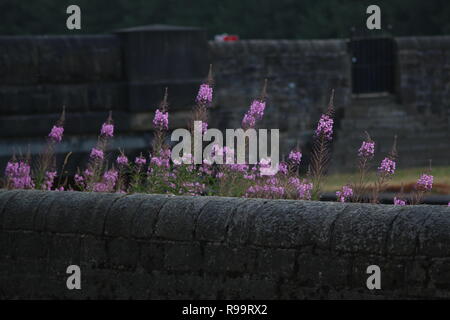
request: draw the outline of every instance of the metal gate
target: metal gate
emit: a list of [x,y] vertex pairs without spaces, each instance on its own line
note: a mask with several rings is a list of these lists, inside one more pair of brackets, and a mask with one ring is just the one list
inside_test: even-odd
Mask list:
[[395,64],[394,53],[394,43],[393,38],[383,37],[381,38],[366,38],[352,39],[350,42],[350,50],[352,58],[352,81],[353,93],[359,94],[362,93],[385,92],[394,93]]

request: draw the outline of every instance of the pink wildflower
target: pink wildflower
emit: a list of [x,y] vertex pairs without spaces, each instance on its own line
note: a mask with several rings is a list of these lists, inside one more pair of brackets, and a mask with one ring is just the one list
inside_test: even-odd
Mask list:
[[288,172],[288,167],[286,163],[285,162],[281,162],[280,164],[279,162],[279,172],[281,172],[281,173],[286,175]]
[[142,156],[138,156],[140,157],[136,157],[135,160],[135,164],[139,166],[147,164],[146,163],[146,159]]
[[261,120],[263,117],[266,104],[265,101],[259,100],[254,100],[251,105],[249,110],[246,112],[242,121],[242,127],[245,128],[251,128],[255,127],[257,121]]
[[74,180],[77,185],[82,185],[84,182],[84,177],[82,175],[76,174],[75,173]]
[[103,160],[104,156],[104,154],[102,150],[101,149],[93,148],[90,155],[91,159]]
[[313,188],[313,184],[308,182],[307,181],[307,180],[300,181],[300,179],[295,177],[291,177],[289,180],[289,184],[293,186],[294,186],[297,191],[297,195],[299,199],[306,200],[310,200],[311,198],[311,191]]
[[378,167],[378,171],[383,174],[391,175],[394,174],[396,167],[396,162],[391,159],[386,157],[382,161],[380,167]]
[[251,105],[250,107],[249,114],[250,114],[257,120],[261,120],[263,117],[266,104],[265,101],[258,100],[254,100]]
[[301,161],[302,157],[302,153],[301,152],[292,150],[289,155],[288,158],[288,160],[292,162],[294,164],[299,165]]
[[5,170],[5,174],[9,184],[12,188],[17,189],[30,189],[34,188],[34,184],[31,177],[31,169],[29,163],[22,161],[17,162],[8,162]]
[[125,155],[121,154],[123,155],[118,156],[116,160],[117,164],[122,166],[127,166],[128,164],[128,159]]
[[48,136],[49,136],[52,141],[57,142],[61,142],[64,130],[64,128],[59,126],[53,126],[53,127],[51,130],[51,131]]
[[93,191],[96,192],[108,192],[108,188],[109,189],[107,184],[102,182],[98,182],[100,183],[94,183],[93,187]]
[[158,130],[168,130],[168,112],[164,112],[157,109],[155,112],[155,117],[154,115],[153,123],[154,127]]
[[199,89],[199,91],[196,99],[197,103],[204,104],[210,105],[212,101],[213,89],[213,88],[207,84],[202,84]]
[[256,124],[256,120],[253,116],[246,113],[242,121],[242,127],[245,128],[253,128]]
[[[217,176],[215,177],[220,179],[224,177],[224,173],[223,172],[219,172],[215,175]],[[450,206],[450,203],[449,204]]]
[[115,183],[116,184],[118,177],[118,173],[116,170],[112,169],[104,173],[103,178],[106,184],[110,186],[110,187],[114,187]]
[[432,175],[422,174],[420,178],[417,180],[416,184],[416,188],[419,190],[425,191],[429,191],[432,189],[433,181],[433,177]]
[[104,123],[102,126],[101,131],[101,135],[105,136],[106,137],[112,138],[114,133],[114,125],[110,123]]
[[202,122],[202,132],[203,134],[207,132],[206,131],[208,130],[208,123],[206,122]]
[[328,140],[332,140],[333,128],[334,120],[329,116],[325,114],[323,114],[320,119],[317,127],[315,132],[316,136],[323,136]]
[[93,173],[91,170],[87,169],[84,171],[84,176],[87,177],[92,177]]
[[406,201],[398,198],[396,197],[394,197],[394,205],[400,206],[404,206],[406,205]]
[[57,173],[56,171],[47,171],[45,175],[45,179],[43,185],[43,189],[46,190],[51,190],[53,186],[55,177],[56,177]]
[[202,184],[198,182],[190,183],[192,182],[186,182],[181,185],[183,186],[186,190],[188,194],[193,195],[199,195],[203,194],[206,188],[205,184]]
[[372,158],[374,155],[375,147],[375,143],[371,141],[363,141],[362,145],[361,146],[358,151],[358,156],[364,158]]
[[311,192],[313,188],[313,184],[312,183],[308,183],[302,182],[304,183],[300,183],[297,189],[299,199],[306,200],[310,200],[311,198]]
[[353,197],[353,189],[349,186],[343,186],[341,190],[336,192],[337,200],[341,202],[344,202],[349,199],[352,195]]
[[247,189],[245,197],[251,197],[270,198],[280,198],[284,195],[285,191],[284,187],[273,185],[268,184],[264,185],[257,185],[251,186]]

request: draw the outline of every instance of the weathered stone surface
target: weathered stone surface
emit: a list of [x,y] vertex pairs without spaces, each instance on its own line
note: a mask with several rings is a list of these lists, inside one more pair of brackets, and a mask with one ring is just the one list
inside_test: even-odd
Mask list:
[[133,237],[142,238],[150,238],[154,235],[155,231],[156,224],[161,210],[164,205],[170,198],[170,196],[162,195],[153,195],[150,200],[147,195],[146,199],[141,204],[134,218],[133,223],[131,227],[131,233]]
[[[227,238],[228,224],[237,209],[245,200],[239,199],[216,197],[208,202],[201,211],[201,213],[197,218],[194,233],[195,231],[195,239],[207,241],[223,241]],[[212,212],[216,213],[213,215],[209,214]]]
[[173,240],[193,240],[197,220],[203,208],[211,199],[206,197],[199,198],[191,196],[185,196],[183,197],[174,197],[167,201],[161,209],[159,213],[154,235],[158,238]]
[[[257,199],[241,199],[210,197],[183,197],[160,195],[127,195],[71,192],[17,191],[0,190],[0,206],[4,218],[0,228],[0,285],[2,298],[59,298],[82,299],[90,298],[217,299],[231,298],[242,299],[339,299],[450,298],[449,264],[450,258],[450,208],[446,206],[398,206]],[[66,268],[73,263],[82,269],[84,291],[73,293],[65,289]],[[378,265],[381,271],[381,290],[369,291],[366,286],[369,265]]]

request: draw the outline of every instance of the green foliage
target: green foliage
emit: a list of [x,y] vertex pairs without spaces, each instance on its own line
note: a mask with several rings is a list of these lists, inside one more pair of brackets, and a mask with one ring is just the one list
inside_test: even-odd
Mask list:
[[[0,34],[50,34],[107,33],[121,28],[152,24],[167,24],[205,27],[211,36],[224,32],[238,34],[243,38],[282,38],[286,39],[307,38],[333,38],[350,36],[350,27],[356,27],[358,31],[364,29],[367,16],[365,9],[374,2],[366,0],[330,0],[326,1],[308,0],[197,0],[193,1],[179,0],[42,0],[30,1],[2,0],[0,4],[1,21]],[[446,0],[380,0],[375,3],[380,6],[382,15],[382,27],[386,30],[390,24],[394,35],[434,35],[450,33],[450,2]],[[82,31],[70,31],[66,29],[66,7],[71,4],[78,4],[82,12]]]

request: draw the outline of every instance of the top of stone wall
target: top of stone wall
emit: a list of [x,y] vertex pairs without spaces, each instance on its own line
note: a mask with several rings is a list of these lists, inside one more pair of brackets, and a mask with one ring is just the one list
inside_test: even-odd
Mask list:
[[23,230],[115,236],[129,238],[139,238],[186,241],[226,242],[232,244],[242,243],[271,248],[295,248],[312,246],[316,248],[338,252],[377,254],[399,256],[405,255],[435,257],[450,257],[450,207],[425,205],[415,206],[401,206],[307,201],[180,196],[134,194],[130,195],[71,192],[57,192],[14,190],[0,190],[0,228],[4,230]]
[[419,37],[399,37],[395,38],[396,43],[399,50],[411,50],[415,49],[420,50],[436,50],[434,49],[450,50],[450,36],[423,36]]
[[132,28],[120,29],[115,31],[116,33],[131,32],[161,32],[182,31],[203,31],[204,29],[196,27],[180,26],[166,25],[156,24],[154,25],[149,25],[133,27]]
[[331,39],[329,40],[242,40],[235,42],[227,42],[209,41],[209,47],[213,54],[234,56],[233,55],[240,53],[256,55],[279,54],[300,54],[304,52],[320,55],[343,53],[347,52],[347,39]]

